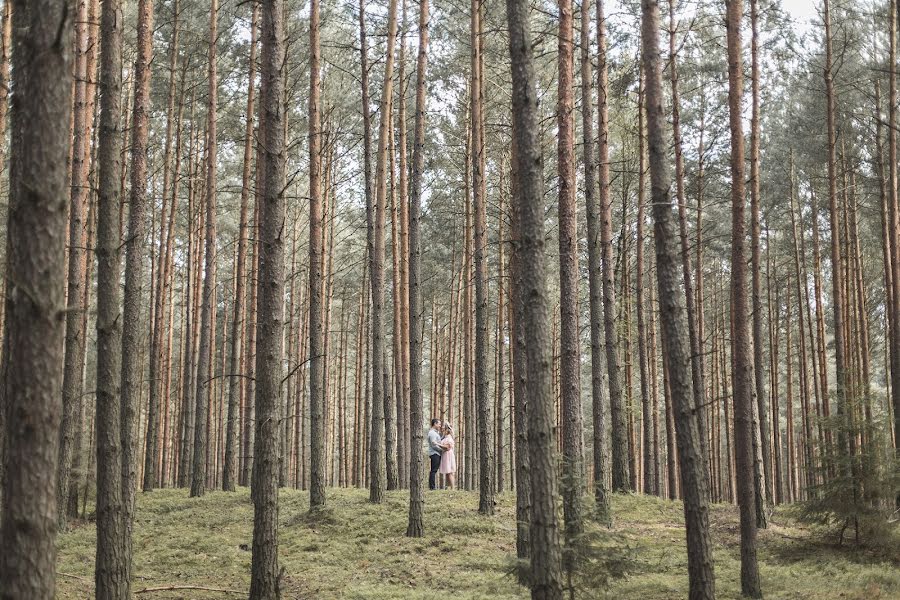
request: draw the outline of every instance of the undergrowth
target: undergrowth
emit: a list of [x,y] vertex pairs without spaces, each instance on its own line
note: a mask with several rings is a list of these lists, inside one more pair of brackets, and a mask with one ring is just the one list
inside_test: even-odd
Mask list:
[[[284,570],[282,585],[284,599],[432,599],[437,593],[459,599],[527,599],[528,590],[518,585],[510,567],[515,558],[515,510],[513,493],[501,494],[494,518],[477,514],[478,494],[456,490],[427,492],[424,539],[405,538],[408,492],[388,492],[382,506],[369,504],[367,490],[329,490],[325,512],[313,517],[309,514],[307,493],[283,489],[280,500],[280,562]],[[134,544],[134,590],[172,585],[211,587],[245,593],[249,586],[253,512],[247,488],[234,493],[211,492],[198,499],[188,498],[185,490],[161,490],[139,495]],[[575,598],[633,598],[641,600],[685,598],[688,580],[681,504],[637,495],[612,496],[613,528],[590,523],[579,543]],[[900,556],[868,547],[840,547],[814,527],[799,524],[793,510],[780,509],[772,516],[770,529],[760,532],[760,568],[765,598],[842,599],[900,598]],[[72,530],[59,536],[58,598],[76,600],[93,597],[94,523],[77,523]],[[739,533],[735,506],[715,505],[710,514],[718,599],[739,597]],[[145,598],[239,598],[237,594],[189,590],[140,594]]]

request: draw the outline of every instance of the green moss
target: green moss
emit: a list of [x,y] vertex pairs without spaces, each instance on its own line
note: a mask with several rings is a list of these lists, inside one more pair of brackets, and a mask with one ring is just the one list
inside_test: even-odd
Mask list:
[[[406,539],[407,492],[389,492],[383,505],[370,505],[367,490],[329,490],[327,510],[315,517],[308,515],[308,494],[286,489],[281,493],[279,558],[285,574],[282,584],[285,598],[431,599],[438,592],[465,599],[519,599],[529,595],[509,574],[515,550],[515,518],[514,495],[499,495],[496,517],[486,518],[477,513],[477,494],[457,491],[426,494],[426,538]],[[199,499],[188,498],[185,490],[161,490],[139,495],[135,535],[134,589],[166,585],[196,585],[241,590],[249,588],[253,510],[246,488],[234,493],[212,492]],[[871,548],[837,547],[814,529],[799,525],[789,510],[779,510],[773,515],[771,528],[760,532],[760,569],[766,598],[867,599],[900,597],[900,557]],[[624,552],[627,558],[613,569],[626,571],[624,577],[613,579],[609,589],[585,589],[577,597],[664,599],[685,597],[688,584],[682,509],[680,503],[634,495],[615,495],[612,500],[615,520],[611,530],[589,523],[587,541],[596,547],[586,560],[586,569],[607,569],[604,557]],[[93,524],[84,523],[59,537],[58,598],[76,600],[92,596],[95,531]],[[711,528],[715,554],[718,598],[737,598],[739,590],[739,537],[736,508],[716,505],[711,510]],[[188,591],[153,593],[153,598],[221,598],[223,594]]]

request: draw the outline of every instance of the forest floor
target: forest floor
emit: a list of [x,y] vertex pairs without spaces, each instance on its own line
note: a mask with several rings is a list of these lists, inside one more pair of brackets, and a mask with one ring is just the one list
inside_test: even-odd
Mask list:
[[[367,490],[329,489],[327,512],[313,521],[308,515],[308,493],[283,489],[280,502],[280,563],[283,568],[282,591],[284,599],[433,599],[437,593],[455,599],[522,599],[529,595],[515,580],[515,497],[509,492],[498,497],[497,514],[490,519],[477,514],[478,493],[458,491],[429,491],[426,497],[426,538],[405,538],[408,492],[389,492],[383,505],[369,505]],[[236,493],[210,492],[200,499],[188,498],[187,490],[161,490],[139,495],[134,538],[134,592],[142,598],[240,598],[249,589],[253,512],[247,488]],[[585,542],[595,550],[585,555],[576,598],[671,599],[686,597],[687,583],[685,542],[681,504],[645,496],[615,495],[611,504],[616,518],[612,530],[590,524]],[[760,571],[765,598],[860,599],[900,598],[900,549],[895,528],[887,544],[876,547],[837,546],[833,537],[797,522],[788,507],[773,514],[769,529],[760,532]],[[93,597],[94,523],[83,522],[59,537],[58,598],[79,600]],[[716,505],[711,509],[711,531],[714,544],[717,598],[739,597],[739,536],[736,506]],[[233,591],[169,590],[154,589],[173,586],[199,586]],[[607,586],[602,585],[605,573],[616,573]]]

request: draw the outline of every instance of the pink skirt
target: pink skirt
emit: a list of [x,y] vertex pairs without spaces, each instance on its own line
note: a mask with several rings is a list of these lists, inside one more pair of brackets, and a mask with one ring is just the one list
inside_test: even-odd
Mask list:
[[448,449],[442,454],[439,472],[442,474],[451,474],[455,473],[457,469],[457,465],[454,450],[452,449]]

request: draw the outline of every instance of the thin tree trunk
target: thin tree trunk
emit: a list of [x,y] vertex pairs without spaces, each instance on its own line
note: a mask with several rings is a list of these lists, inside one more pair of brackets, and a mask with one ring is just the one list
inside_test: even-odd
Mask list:
[[[843,279],[841,256],[838,208],[835,106],[830,10],[830,0],[825,0],[823,17],[825,29],[825,67],[824,72],[826,99],[829,205],[831,236],[832,279],[836,386],[835,395],[838,414],[843,416],[847,408],[847,369],[844,312]],[[837,454],[847,452],[847,441],[846,428],[842,425],[839,429]],[[890,147],[892,155],[889,160],[896,163],[896,144],[891,142]],[[895,140],[895,131],[889,128],[891,140]],[[896,189],[896,176],[892,181],[892,189]],[[892,24],[895,18],[892,11]],[[892,168],[891,173],[897,172]]]
[[387,165],[388,135],[391,123],[391,106],[395,40],[397,32],[397,0],[390,0],[388,19],[387,50],[381,102],[381,117],[377,151],[376,180],[374,204],[370,203],[367,207],[369,260],[370,264],[370,281],[372,292],[371,316],[372,320],[372,411],[370,453],[370,501],[377,504],[383,501],[385,482],[384,476],[385,456],[384,434],[385,430],[383,371],[384,351],[383,318],[384,289],[384,228],[387,187]]
[[[168,395],[161,395],[162,377],[164,369],[163,358],[163,336],[167,334],[166,319],[167,298],[170,287],[168,278],[169,266],[169,246],[174,237],[175,194],[169,220],[166,224],[166,205],[172,178],[170,168],[173,145],[173,124],[177,131],[174,136],[180,141],[182,102],[178,106],[179,119],[175,115],[176,83],[179,31],[179,0],[174,0],[172,10],[172,35],[169,45],[169,78],[163,170],[161,229],[158,264],[155,281],[154,317],[151,324],[151,339],[149,365],[149,403],[147,411],[146,450],[144,455],[143,492],[152,491],[160,482],[160,475],[164,468],[159,468],[160,441],[159,437],[161,401],[168,403]],[[180,151],[176,144],[175,153]],[[176,168],[175,182],[178,177]],[[168,328],[170,335],[173,328]]]
[[752,323],[754,375],[762,462],[762,482],[757,481],[757,526],[763,528],[767,528],[766,502],[772,498],[771,479],[771,459],[768,442],[769,434],[768,412],[765,400],[766,396],[763,351],[763,335],[762,272],[760,242],[760,84],[758,13],[758,0],[750,0],[752,37],[751,42],[751,83],[752,97],[750,177],[751,266],[752,278]]
[[126,583],[125,598],[130,594],[132,539],[138,459],[139,414],[141,406],[142,355],[142,292],[144,273],[145,218],[147,207],[147,146],[149,134],[149,124],[153,18],[153,0],[140,0],[138,7],[138,46],[134,69],[135,82],[131,129],[131,160],[128,234],[125,242],[126,256],[122,322],[121,421],[123,520],[122,528]]
[[741,48],[741,22],[743,11],[743,0],[729,0],[726,15],[729,74],[729,105],[731,140],[731,189],[732,211],[731,275],[732,365],[736,470],[741,532],[741,586],[743,596],[761,597],[756,551],[757,523],[756,499],[754,487],[753,415],[753,362],[748,315],[745,246],[744,145],[741,106],[743,83]]
[[[900,455],[900,231],[900,201],[898,195],[896,113],[897,109],[896,58],[897,19],[897,0],[890,0],[890,47],[888,71],[890,75],[889,120],[888,132],[889,138],[889,197],[890,241],[892,268],[891,280],[892,284],[891,331],[891,373],[890,382],[894,424],[894,448]],[[829,100],[829,124],[833,130],[834,109],[833,86],[831,79],[831,49],[830,26],[828,11],[828,2],[826,2],[826,45],[828,68],[826,75],[826,93]],[[833,147],[834,141],[832,136],[830,157],[833,161]],[[842,392],[839,388],[838,401],[840,402]]]
[[[594,494],[598,521],[610,524],[609,502],[606,485],[607,474],[606,429],[604,383],[604,333],[602,271],[603,252],[600,217],[605,196],[598,195],[598,188],[594,187],[596,165],[593,150],[592,120],[589,84],[590,74],[590,64],[583,54],[588,50],[583,43],[582,56],[582,96],[585,175],[586,186],[585,197],[587,222],[589,298],[591,343],[591,375],[593,442],[593,464]],[[596,0],[596,19],[598,54],[597,84],[598,92],[598,124],[600,168],[600,181],[608,189],[600,194],[608,194],[609,179],[608,166],[608,88],[606,26],[603,0]],[[589,28],[584,22],[581,28]],[[585,86],[585,76],[589,82]]]
[[422,349],[422,332],[423,328],[421,291],[419,282],[420,272],[421,250],[419,241],[422,182],[424,167],[427,51],[429,36],[429,0],[419,0],[419,42],[417,65],[415,123],[408,231],[409,254],[408,259],[408,289],[409,311],[408,320],[410,403],[410,493],[409,518],[406,535],[410,537],[422,537],[424,533],[424,465],[421,450],[423,442]]
[[481,53],[482,17],[480,0],[472,0],[470,8],[471,71],[470,96],[470,117],[472,129],[473,246],[475,294],[475,398],[479,484],[479,514],[494,515],[493,448],[492,414],[488,378],[488,322],[489,318],[487,299],[489,294],[487,257],[486,202],[484,195],[484,161],[485,144],[483,128]]
[[[7,282],[2,365],[4,386],[0,393],[0,408],[16,427],[7,427],[3,460],[14,468],[4,469],[2,507],[0,571],[4,595],[11,598],[52,599],[55,595],[57,511],[56,486],[59,451],[65,329],[65,292],[67,212],[64,199],[67,195],[67,155],[70,147],[69,126],[72,105],[73,19],[69,12],[72,3],[57,0],[17,1],[11,11],[14,22],[12,79],[16,83],[11,122],[12,140],[7,248]],[[10,19],[10,5],[7,1],[4,26]]]
[[253,133],[254,95],[256,72],[257,27],[259,15],[259,6],[255,3],[252,8],[250,49],[242,178],[234,301],[231,336],[231,360],[229,369],[228,414],[227,420],[223,480],[223,490],[234,492],[238,474],[239,426],[240,395],[243,384],[241,377],[241,350],[245,326],[244,319],[245,309],[246,259],[249,230],[248,206],[251,187],[250,177],[253,147],[252,142]]
[[[610,404],[612,459],[612,491],[630,491],[630,481],[626,413],[623,403],[619,368],[618,343],[615,319],[615,294],[612,237],[612,202],[610,193],[608,112],[605,33],[601,40],[599,79],[600,98],[598,116],[599,144],[599,176],[600,238],[605,340]],[[598,0],[597,23],[603,22],[602,0]]]
[[559,0],[560,19],[558,41],[558,87],[557,120],[558,124],[557,169],[559,178],[558,219],[559,223],[561,346],[563,467],[562,484],[565,532],[568,544],[583,531],[581,500],[583,485],[583,423],[581,401],[578,301],[579,289],[577,211],[575,199],[576,183],[576,172],[574,152],[574,33],[572,0]]
[[210,13],[209,42],[207,130],[206,201],[204,272],[200,335],[196,389],[195,425],[191,490],[191,497],[202,496],[206,490],[207,466],[205,456],[207,441],[207,419],[212,377],[210,362],[213,347],[214,327],[213,323],[217,306],[216,295],[216,190],[217,181],[216,168],[218,155],[217,150],[216,116],[217,112],[217,30],[218,0],[211,0]]
[[643,421],[644,439],[642,456],[643,464],[643,494],[658,494],[654,486],[652,459],[652,446],[649,442],[649,437],[652,430],[652,420],[653,412],[651,406],[648,366],[647,361],[647,339],[645,322],[644,291],[645,278],[644,271],[644,218],[646,162],[644,146],[644,98],[643,69],[641,69],[641,81],[639,93],[638,120],[638,187],[636,224],[636,298],[638,353],[641,401]]
[[[90,41],[88,0],[80,0],[75,18],[76,55],[75,60],[75,86],[73,131],[68,239],[68,270],[65,350],[63,376],[62,416],[59,445],[59,454],[56,482],[58,528],[65,530],[67,523],[67,511],[62,508],[67,505],[73,456],[78,451],[74,444],[74,434],[84,386],[84,359],[86,343],[83,315],[89,309],[81,304],[85,284],[87,255],[85,251],[87,226],[86,220],[89,197],[88,179],[90,160],[91,126],[93,115],[88,114],[88,95],[93,89],[88,80],[88,50]],[[9,43],[7,31],[11,26],[11,1],[4,2],[3,28],[3,70],[0,85],[0,118],[5,126],[9,79],[7,68],[9,61]],[[0,130],[0,140],[5,140],[5,132]]]

